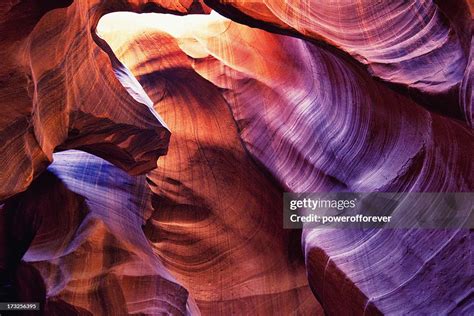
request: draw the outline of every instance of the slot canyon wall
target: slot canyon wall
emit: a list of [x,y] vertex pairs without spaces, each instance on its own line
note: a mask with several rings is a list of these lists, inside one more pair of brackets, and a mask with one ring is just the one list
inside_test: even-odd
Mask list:
[[124,314],[219,315],[389,315],[474,314],[472,251],[471,229],[313,229],[283,229],[283,192],[473,192],[473,139],[472,4],[464,1],[279,1],[119,1],[112,0],[38,1],[16,1],[0,3],[1,64],[0,71],[0,301],[40,302],[43,315],[120,315]]

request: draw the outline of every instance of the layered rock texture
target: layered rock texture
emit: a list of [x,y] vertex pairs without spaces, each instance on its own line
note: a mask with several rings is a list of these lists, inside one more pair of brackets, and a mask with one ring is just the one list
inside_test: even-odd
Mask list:
[[302,230],[283,229],[283,192],[473,192],[472,7],[464,1],[211,1],[76,1],[16,1],[0,5],[0,33],[2,65],[0,72],[0,136],[0,230],[0,301],[39,301],[44,315],[120,315],[124,314],[219,315],[398,315],[439,314],[468,315],[474,313],[472,253],[472,234],[470,229],[318,229],[306,227]]

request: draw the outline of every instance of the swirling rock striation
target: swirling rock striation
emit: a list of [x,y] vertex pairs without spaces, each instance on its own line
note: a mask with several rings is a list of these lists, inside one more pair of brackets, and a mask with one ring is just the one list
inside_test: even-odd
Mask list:
[[61,315],[78,314],[83,315],[162,314],[185,315],[196,312],[196,307],[185,288],[174,279],[154,253],[142,230],[142,226],[150,215],[151,206],[150,191],[143,176],[133,177],[101,159],[86,153],[77,151],[67,151],[54,155],[54,163],[24,192],[8,200],[4,209],[13,227],[8,229],[10,245],[16,245],[9,257],[22,262],[16,270],[16,300],[40,302],[44,315]]
[[[166,266],[190,292],[204,315],[247,314],[285,314],[298,313],[308,315],[321,314],[321,309],[308,286],[297,233],[283,229],[281,223],[282,210],[280,186],[267,177],[252,160],[242,145],[235,122],[219,89],[194,71],[191,59],[180,49],[181,39],[164,32],[176,25],[184,26],[173,30],[178,33],[203,26],[197,22],[214,19],[214,15],[185,17],[177,20],[175,16],[137,15],[118,13],[103,18],[98,28],[100,36],[107,40],[120,60],[131,70],[155,104],[155,108],[167,123],[173,134],[167,155],[159,159],[157,169],[147,175],[153,192],[153,214],[147,222],[145,232]],[[225,25],[216,24],[209,29],[211,34],[224,30]],[[125,26],[135,24],[133,29]]]
[[303,37],[310,40],[321,41],[338,48],[347,53],[366,66],[371,74],[391,84],[395,84],[394,88],[402,90],[429,108],[466,121],[472,127],[473,118],[472,113],[473,104],[471,99],[467,102],[463,101],[472,94],[472,85],[467,88],[461,86],[472,67],[468,60],[472,50],[472,16],[468,4],[463,0],[449,1],[398,1],[386,2],[374,0],[352,1],[282,1],[276,0],[246,1],[206,0],[208,4],[222,14],[243,23],[274,31]]
[[[0,268],[2,288],[0,295],[5,295],[3,287],[10,271],[17,269],[16,265],[27,249],[43,218],[53,226],[59,223],[52,212],[62,213],[70,225],[48,234],[46,226],[41,226],[44,243],[44,264],[38,273],[35,268],[20,266],[25,275],[20,294],[28,295],[51,296],[47,303],[55,302],[52,311],[62,314],[57,310],[104,313],[108,311],[145,310],[151,305],[150,313],[177,310],[182,313],[188,312],[187,293],[180,285],[164,281],[156,267],[142,267],[153,263],[151,258],[144,264],[135,259],[131,259],[123,273],[114,271],[116,258],[113,249],[124,252],[129,250],[114,239],[120,240],[119,228],[126,229],[124,221],[134,218],[111,218],[118,221],[113,232],[99,222],[84,224],[90,226],[85,235],[75,239],[67,237],[59,250],[50,238],[60,239],[74,233],[81,220],[80,215],[89,207],[83,205],[82,196],[78,197],[47,172],[29,192],[13,200],[7,199],[27,189],[53,159],[53,152],[73,148],[81,149],[102,157],[132,174],[140,174],[156,167],[157,158],[166,152],[170,133],[163,121],[153,109],[151,101],[133,76],[115,57],[106,43],[96,36],[95,27],[101,16],[114,10],[188,12],[205,12],[207,8],[195,1],[171,1],[159,4],[148,1],[93,1],[13,1],[0,4],[0,40],[2,44],[0,78],[0,137],[2,141],[0,145],[0,201],[7,201],[1,204]],[[84,249],[73,243],[83,243],[87,252],[91,245],[104,251],[103,257],[112,263],[106,267],[94,257],[88,261],[93,263],[78,287],[68,283],[80,273],[81,260],[73,259]],[[163,296],[176,294],[176,302],[171,301],[168,308],[140,300],[155,299],[155,293],[163,302],[170,301]],[[16,222],[19,227],[17,237],[5,234],[23,211],[25,206],[27,215]],[[67,259],[54,257],[55,251],[63,251],[69,241],[72,254]],[[130,287],[143,279],[152,284],[134,294]],[[117,291],[103,293],[96,285],[106,286],[109,281],[117,285]],[[97,200],[107,196],[96,196],[100,188],[89,187],[84,196],[92,195]],[[30,289],[29,276],[37,284],[45,283],[46,289]],[[64,275],[56,274],[59,262],[67,270]],[[84,182],[95,180],[95,175],[86,173]],[[122,188],[125,201],[128,188],[125,182],[115,186],[126,185]],[[118,212],[123,212],[122,205],[108,205]],[[113,300],[110,307],[103,305],[107,298]],[[135,245],[146,252],[146,239],[144,244]],[[84,295],[69,296],[75,291],[82,291]],[[120,284],[122,277],[128,279],[127,284]],[[66,283],[59,285],[53,282],[59,279]],[[5,208],[14,215],[7,218]],[[86,276],[88,272],[95,273],[94,278]],[[59,201],[64,201],[65,205],[55,205]],[[39,197],[37,191],[47,196]],[[51,279],[52,272],[58,279]],[[138,225],[135,231],[142,232]],[[133,302],[139,305],[130,307]]]
[[0,146],[0,162],[4,167],[0,169],[0,201],[26,189],[33,179],[40,174],[51,161],[53,151],[73,148],[85,150],[108,160],[133,174],[139,174],[155,168],[157,157],[165,153],[169,139],[169,131],[154,110],[149,99],[136,81],[115,57],[107,44],[95,36],[95,27],[102,15],[117,10],[143,11],[164,10],[181,13],[190,12],[204,12],[203,6],[194,1],[168,1],[159,5],[148,1],[15,1],[0,4],[0,41],[2,45],[0,79],[1,112],[0,127],[0,138],[4,140]]
[[[345,57],[301,40],[272,34],[242,26],[227,20],[212,16],[200,19],[182,18],[185,26],[178,33],[166,26],[179,22],[150,23],[148,32],[168,32],[192,60],[194,70],[217,87],[231,110],[246,150],[270,171],[285,189],[296,192],[337,190],[362,192],[367,191],[472,191],[472,130],[459,122],[428,111],[412,100],[395,92],[371,77],[360,65]],[[307,230],[302,234],[310,285],[329,314],[354,312],[358,314],[433,312],[458,312],[469,307],[469,290],[473,283],[466,268],[469,264],[470,232],[465,230],[429,231],[412,229],[393,231],[367,231]],[[177,71],[166,71],[158,82],[142,73],[176,64],[183,68],[187,60],[180,61],[177,53],[160,46],[162,57],[140,57],[149,61],[138,66],[134,57],[111,44],[144,85],[158,86],[157,109],[173,96],[173,87],[180,83],[170,82]],[[138,42],[158,37],[155,42],[169,42],[161,37],[148,34]],[[156,189],[160,197],[169,185],[159,182]],[[427,283],[423,294],[413,298],[420,286]],[[204,82],[191,84],[203,94]],[[177,188],[170,191],[176,194],[181,183],[169,181]],[[401,260],[399,269],[391,267],[393,261]],[[455,258],[453,262],[446,260],[448,252]],[[189,95],[185,104],[193,104]],[[352,298],[341,302],[341,296]],[[135,43],[125,47],[137,47]],[[176,220],[166,224],[173,226]],[[186,73],[186,79],[193,75]]]
[[[320,303],[327,314],[472,314],[471,232],[466,230],[354,230],[304,229],[300,241],[299,232],[284,230],[281,225],[282,191],[338,191],[473,192],[472,150],[473,146],[472,120],[472,17],[465,2],[420,1],[383,3],[376,1],[341,2],[206,1],[212,7],[238,21],[293,36],[283,36],[243,26],[214,14],[183,17],[164,15],[109,15],[97,26],[100,16],[116,10],[172,12],[176,14],[209,13],[209,8],[197,1],[89,1],[31,3],[24,1],[0,5],[0,40],[5,44],[2,50],[0,135],[7,141],[0,145],[0,200],[10,198],[0,205],[0,269],[14,272],[18,299],[40,301],[46,314],[119,314],[123,313],[224,314],[322,314]],[[52,153],[69,148],[81,149],[100,156],[133,175],[148,172],[149,193],[144,177],[133,177],[97,157],[78,152]]]

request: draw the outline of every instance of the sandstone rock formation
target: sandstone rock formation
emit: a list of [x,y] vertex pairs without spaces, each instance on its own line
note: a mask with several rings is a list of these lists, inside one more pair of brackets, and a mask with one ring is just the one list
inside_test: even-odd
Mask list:
[[461,100],[472,97],[472,85],[461,87],[463,81],[469,80],[470,56],[472,49],[472,20],[469,4],[462,0],[446,2],[442,1],[400,1],[384,2],[376,0],[350,1],[285,1],[273,0],[247,1],[207,0],[209,5],[223,14],[247,24],[326,43],[339,48],[366,66],[372,75],[395,85],[400,89],[431,109],[456,117],[462,117],[472,125],[472,99],[467,102]]
[[[208,21],[210,16],[186,17],[163,16],[154,23],[155,15],[140,17],[141,22],[152,21],[143,28],[120,28],[136,19],[124,20],[112,25],[99,25],[99,35],[105,38],[121,60],[128,66],[155,103],[155,107],[173,132],[168,154],[159,160],[157,169],[148,175],[154,195],[154,213],[145,226],[145,232],[171,272],[183,283],[193,296],[203,314],[288,314],[296,312],[310,315],[320,311],[307,283],[302,257],[297,256],[299,246],[296,233],[282,228],[281,219],[282,214],[281,188],[254,164],[242,145],[235,123],[219,88],[205,80],[193,70],[191,59],[181,51],[176,38],[152,26],[183,25],[181,31],[200,28],[193,21]],[[207,29],[216,31],[225,30],[226,26],[218,24]],[[106,16],[100,23],[108,24]],[[109,33],[101,32],[103,26]]]
[[[4,67],[0,70],[3,118],[0,122],[2,132],[0,186],[0,269],[12,275],[0,279],[1,284],[14,286],[5,296],[41,302],[43,314],[203,314],[207,315],[248,314],[356,315],[443,314],[465,315],[474,312],[470,229],[319,229],[287,230],[282,227],[282,192],[372,191],[389,192],[473,192],[472,13],[468,3],[434,1],[389,2],[371,1],[205,1],[208,6],[196,1],[79,1],[27,6],[27,2],[0,6]],[[116,11],[173,13],[147,14],[117,13],[101,16]],[[21,33],[11,25],[18,20],[23,20]],[[88,151],[55,152],[73,148]]]
[[[152,103],[135,80],[114,56],[107,44],[95,36],[95,27],[102,15],[117,10],[146,11],[152,9],[158,11],[162,7],[141,1],[92,1],[43,1],[32,3],[28,1],[14,1],[0,5],[0,33],[2,66],[0,76],[1,105],[2,117],[0,123],[1,138],[0,161],[9,167],[1,168],[0,175],[1,182],[0,199],[4,199],[27,188],[33,179],[41,173],[52,159],[52,153],[56,150],[75,148],[94,153],[135,174],[143,173],[156,167],[156,158],[165,153],[170,133],[152,108]],[[167,11],[187,12],[192,3],[182,4],[177,1],[164,4]]]
[[[130,23],[124,15],[117,31],[122,37],[112,33],[105,36],[121,60],[128,65],[150,95],[157,95],[156,105],[166,105],[175,93],[187,89],[181,84],[198,88],[203,96],[206,86],[219,88],[231,111],[246,149],[275,176],[285,190],[296,192],[346,190],[357,192],[374,191],[472,191],[472,161],[468,158],[473,147],[472,130],[463,124],[429,111],[405,96],[396,93],[367,74],[363,68],[345,57],[298,39],[280,36],[242,26],[218,17],[163,17],[159,20],[142,18],[143,26],[131,34],[119,27]],[[353,310],[356,314],[401,313],[459,312],[469,303],[464,300],[472,283],[467,267],[469,263],[470,233],[464,230],[442,231],[415,230],[350,232],[307,229],[302,236],[311,287],[327,311],[334,314],[343,314]],[[191,82],[190,63],[195,71],[210,82]],[[443,265],[449,252],[456,263],[452,271]],[[429,281],[431,286],[415,298],[418,286]],[[162,190],[170,185],[161,183],[157,185],[157,196],[167,195]],[[184,104],[192,112],[193,97],[189,96]],[[156,51],[138,52],[138,47],[156,47]],[[178,24],[178,19],[186,26],[177,31],[170,26]],[[414,240],[431,240],[431,248]],[[400,263],[400,268],[387,268],[395,261]],[[172,192],[177,191],[182,182],[174,183]],[[171,155],[162,160],[179,161]],[[185,59],[177,46],[192,59]],[[446,283],[451,285],[449,294],[445,292]],[[168,32],[175,40],[159,32]],[[340,296],[352,297],[341,302]],[[158,113],[167,113],[165,108]]]
[[134,177],[127,174],[104,160],[80,151],[68,151],[54,155],[54,162],[33,184],[28,190],[7,202],[4,206],[11,223],[20,229],[9,229],[10,243],[19,247],[15,256],[23,260],[16,273],[16,297],[21,301],[40,302],[44,315],[120,315],[126,313],[135,314],[139,313],[153,315],[167,313],[182,315],[196,311],[195,303],[189,298],[187,290],[178,283],[165,268],[150,246],[141,228],[150,213],[150,195],[144,176]]

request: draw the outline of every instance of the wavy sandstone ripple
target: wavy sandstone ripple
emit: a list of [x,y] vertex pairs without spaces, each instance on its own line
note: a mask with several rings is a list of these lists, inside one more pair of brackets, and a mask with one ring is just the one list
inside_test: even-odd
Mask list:
[[469,61],[472,49],[472,16],[469,8],[470,4],[463,0],[445,1],[395,1],[387,2],[375,0],[349,1],[318,1],[306,0],[288,1],[270,0],[248,1],[207,0],[206,3],[224,15],[243,23],[274,31],[303,37],[310,40],[321,41],[338,48],[347,53],[366,66],[371,74],[391,84],[395,84],[395,88],[415,98],[424,105],[445,114],[466,120],[472,127],[473,119],[472,84],[468,86],[462,84],[469,76],[472,65]]
[[[44,314],[239,314],[333,314],[472,314],[472,233],[468,230],[322,230],[305,228],[302,232],[282,229],[282,191],[354,191],[473,192],[472,9],[465,1],[323,1],[204,1],[208,5],[234,20],[259,28],[251,28],[220,16],[198,1],[75,1],[12,1],[0,5],[0,34],[2,66],[0,70],[0,163],[0,298],[6,281],[14,283],[18,300],[42,302]],[[101,16],[116,11],[206,14],[181,17],[169,15],[123,13]]]
[[[161,113],[167,113],[167,108],[160,109],[173,99],[175,89],[182,91],[184,82],[206,96],[208,107],[217,103],[203,92],[216,86],[231,110],[246,150],[270,171],[286,190],[299,192],[337,190],[360,191],[472,191],[472,162],[469,157],[473,147],[472,131],[463,124],[431,112],[408,98],[395,92],[373,78],[358,64],[343,56],[301,40],[272,34],[211,15],[197,18],[162,17],[160,21],[143,17],[135,34],[127,34],[120,40],[111,34],[108,39],[119,57],[153,95],[158,92],[156,109]],[[459,312],[469,307],[468,298],[472,281],[466,268],[469,264],[470,232],[465,230],[431,231],[410,229],[395,231],[372,231],[304,230],[303,241],[310,284],[328,313],[337,314],[351,311],[362,314],[426,312]],[[212,83],[189,81],[188,59],[183,59],[181,53],[169,48],[174,43],[191,58],[193,70]],[[170,184],[169,194],[178,194],[182,181],[156,182],[159,197]],[[192,111],[195,95],[186,95],[186,110]],[[424,289],[424,295],[415,294],[419,286],[428,282],[430,286]],[[167,26],[182,22],[185,26],[178,31]],[[176,218],[160,228],[177,225]],[[141,45],[150,48],[144,53],[135,48]],[[151,69],[164,69],[151,76],[147,75]],[[193,112],[193,119],[185,122],[199,121],[197,112]],[[187,169],[184,176],[195,173]],[[352,298],[341,302],[341,296]],[[157,170],[167,170],[167,164]],[[179,78],[179,71],[186,75]],[[399,266],[391,267],[395,261]]]
[[1,113],[0,124],[0,137],[3,141],[0,146],[0,162],[4,167],[0,169],[0,201],[26,189],[33,179],[40,174],[51,161],[53,151],[71,148],[81,149],[102,157],[134,174],[143,173],[156,167],[156,158],[165,153],[169,139],[169,132],[152,107],[152,103],[135,80],[114,56],[107,44],[95,36],[95,27],[102,15],[118,10],[145,11],[149,10],[183,12],[194,11],[203,12],[202,6],[191,1],[170,1],[159,6],[147,1],[107,1],[89,0],[85,1],[42,1],[33,4],[26,1],[14,1],[0,4],[0,40],[2,44],[0,78]]
[[54,163],[35,180],[29,189],[6,202],[4,209],[13,227],[7,229],[14,260],[23,260],[15,275],[17,296],[20,301],[40,302],[45,315],[116,315],[141,313],[152,315],[167,313],[175,315],[185,315],[196,311],[196,307],[185,288],[174,279],[154,253],[142,230],[142,226],[150,215],[151,202],[149,189],[144,176],[132,177],[104,160],[80,151],[67,151],[54,155]]
[[[139,28],[140,22],[155,21],[158,26],[177,25],[174,16],[151,15],[142,15],[138,21],[132,17],[110,25],[106,16],[99,26],[99,33],[112,47],[120,60],[126,64],[155,103],[155,107],[173,132],[168,153],[159,160],[157,169],[148,174],[154,196],[153,201],[153,214],[145,227],[145,232],[166,266],[191,293],[202,313],[208,315],[241,314],[320,314],[321,310],[308,285],[300,249],[298,232],[284,230],[281,225],[282,207],[280,186],[270,180],[251,159],[242,144],[235,123],[219,88],[205,80],[193,69],[191,60],[182,52],[176,39],[157,28]],[[186,30],[194,28],[192,21],[208,20],[205,15],[177,21]],[[137,25],[134,29],[119,27],[133,22]],[[217,31],[223,28],[217,25]]]

